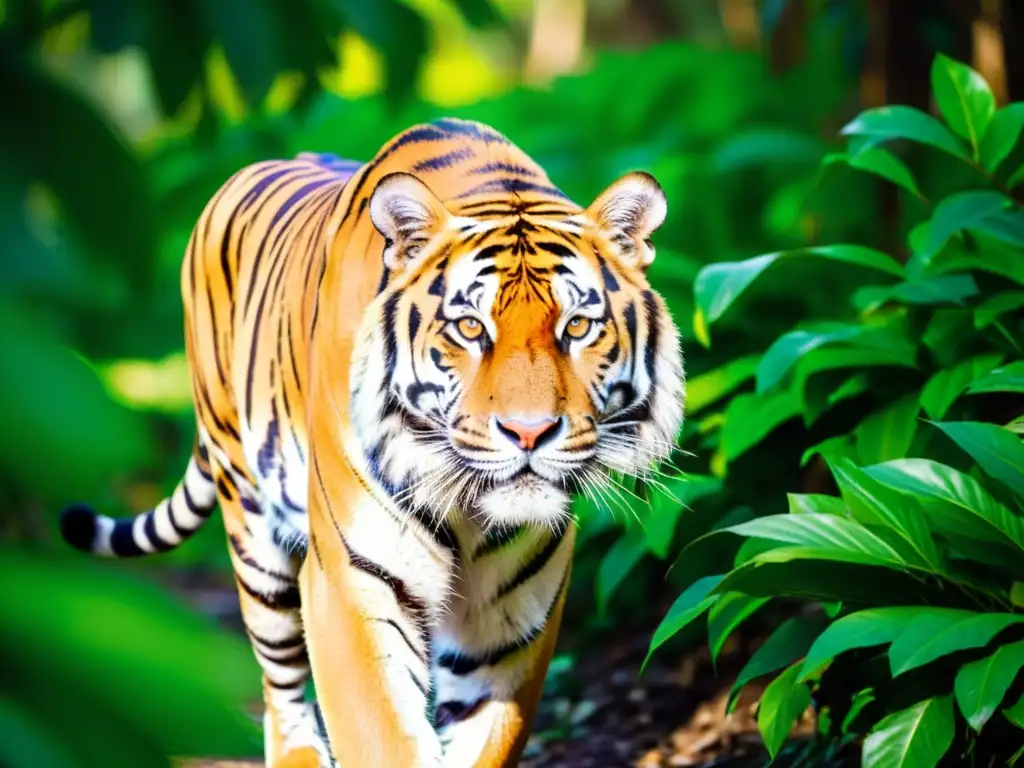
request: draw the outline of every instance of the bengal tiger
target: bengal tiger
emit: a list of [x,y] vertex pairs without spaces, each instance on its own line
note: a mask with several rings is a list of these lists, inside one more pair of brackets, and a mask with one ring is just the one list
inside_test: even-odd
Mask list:
[[[645,274],[656,253],[650,239],[666,218],[666,197],[653,176],[628,173],[583,209],[555,187],[540,166],[500,133],[480,123],[443,119],[404,130],[365,165],[314,152],[245,167],[224,183],[199,216],[184,256],[181,286],[198,432],[184,478],[169,498],[135,518],[112,519],[81,505],[64,510],[62,534],[73,547],[99,555],[129,557],[170,550],[194,533],[220,504],[244,622],[263,676],[265,757],[272,768],[338,764],[346,768],[516,765],[526,742],[560,625],[575,540],[571,494],[606,483],[609,471],[640,475],[669,455],[683,419],[684,380],[678,329]],[[311,673],[317,703],[303,696]]]

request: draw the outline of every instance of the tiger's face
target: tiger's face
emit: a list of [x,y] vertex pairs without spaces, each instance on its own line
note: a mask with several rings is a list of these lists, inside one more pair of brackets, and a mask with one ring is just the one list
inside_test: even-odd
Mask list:
[[386,239],[384,258],[390,280],[365,317],[354,358],[351,399],[353,424],[371,471],[397,500],[441,518],[454,511],[481,517],[485,525],[560,524],[568,518],[571,493],[604,483],[608,470],[639,475],[669,454],[681,424],[684,381],[677,328],[644,274],[655,253],[648,239],[665,217],[665,198],[656,181],[645,174],[630,174],[614,184],[585,211],[553,208],[550,202],[504,210],[489,204],[486,218],[452,214],[419,180],[403,173],[382,179],[370,203],[373,222]]

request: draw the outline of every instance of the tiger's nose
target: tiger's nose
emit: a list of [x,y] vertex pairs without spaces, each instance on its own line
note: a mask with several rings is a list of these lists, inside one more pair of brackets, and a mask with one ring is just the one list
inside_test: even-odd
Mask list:
[[549,440],[558,432],[561,424],[561,419],[546,418],[541,420],[527,421],[515,419],[496,419],[496,424],[499,431],[520,448],[524,450],[533,450]]

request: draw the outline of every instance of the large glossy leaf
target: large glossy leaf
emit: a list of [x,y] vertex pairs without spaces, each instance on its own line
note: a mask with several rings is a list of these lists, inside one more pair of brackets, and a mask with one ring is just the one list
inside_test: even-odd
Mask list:
[[855,649],[890,643],[904,631],[907,622],[916,616],[934,612],[959,616],[970,615],[969,612],[917,607],[884,607],[859,611],[838,619],[822,632],[809,649],[803,664],[800,679],[805,681],[820,667],[841,654]]
[[876,463],[902,457],[907,453],[917,430],[919,407],[917,395],[909,395],[866,417],[854,430],[860,464]]
[[896,550],[870,530],[852,520],[830,514],[808,512],[797,515],[789,514],[769,515],[723,529],[739,535],[773,540],[808,548],[819,548],[823,551],[834,553],[847,552],[859,557],[852,562],[906,566],[907,562]]
[[827,625],[827,620],[823,615],[792,617],[783,622],[753,654],[738,674],[730,692],[727,711],[732,712],[742,689],[746,684],[759,677],[776,671],[791,664],[805,655],[815,639]]
[[784,389],[762,396],[751,394],[737,396],[730,403],[726,413],[726,421],[721,433],[721,446],[727,460],[734,460],[758,443],[777,427],[799,413],[798,399],[795,393]]
[[900,277],[904,272],[902,266],[886,254],[863,246],[841,244],[765,254],[739,262],[719,262],[708,265],[701,270],[694,283],[696,311],[700,316],[700,322],[709,325],[719,319],[744,291],[770,266],[783,257],[789,258],[805,255],[819,256],[828,259],[867,267]]
[[1006,693],[1024,664],[1024,640],[1002,646],[990,656],[964,665],[956,675],[954,689],[955,697],[960,710],[972,728],[979,732],[1000,705]]
[[703,498],[718,492],[722,486],[721,481],[714,477],[698,475],[668,479],[658,487],[651,487],[651,514],[644,519],[644,531],[647,547],[656,557],[665,558],[669,553],[680,515],[692,504]]
[[986,375],[972,381],[968,389],[969,393],[974,394],[992,392],[1005,392],[1024,393],[1024,361],[1017,361],[991,371]]
[[720,367],[687,379],[686,386],[686,414],[693,414],[731,393],[754,376],[758,360],[758,356],[746,356],[731,360]]
[[934,59],[931,74],[933,92],[943,118],[954,132],[969,142],[976,159],[982,138],[985,134],[995,112],[995,98],[985,79],[969,66],[940,54]]
[[937,120],[924,112],[905,106],[888,106],[870,109],[861,113],[845,126],[841,131],[842,135],[866,137],[878,143],[898,139],[907,139],[934,147],[954,156],[966,160],[970,158],[954,135]]
[[806,685],[797,681],[798,666],[792,666],[773,680],[766,688],[759,704],[757,716],[758,729],[772,758],[777,755],[797,720],[809,706],[811,701],[810,692]]
[[874,727],[864,741],[862,764],[863,768],[931,768],[937,765],[952,744],[955,732],[954,713],[952,695],[928,699],[906,709],[887,716]]
[[1000,219],[1005,210],[1012,205],[1012,201],[1001,193],[993,191],[965,191],[950,195],[937,205],[931,216],[928,242],[925,255],[931,257],[938,253],[954,234],[964,229],[987,228],[989,222]]
[[643,529],[639,527],[633,527],[620,537],[602,558],[598,571],[595,586],[598,611],[603,614],[614,593],[621,585],[647,552],[648,548]]
[[832,496],[820,494],[792,494],[787,494],[790,514],[798,514],[815,513],[845,516],[847,509],[842,499]]
[[974,315],[976,328],[983,329],[995,322],[997,318],[1006,313],[1017,310],[1024,306],[1024,292],[1005,292],[994,295],[982,302],[976,309]]
[[1006,157],[1010,154],[1018,140],[1024,127],[1024,103],[1016,102],[999,109],[992,118],[982,139],[979,154],[982,165],[990,172],[995,171]]
[[[843,358],[842,350],[824,350],[825,345],[844,343],[868,355],[869,351],[877,351],[878,364],[913,364],[913,350],[909,347],[900,322],[876,325],[835,323],[821,323],[784,333],[767,350],[757,368],[757,392],[764,393],[782,381],[793,367],[799,363],[801,381],[815,372],[857,363]],[[838,354],[825,355],[826,351]]]
[[1019,494],[1024,494],[1024,447],[1019,437],[1002,427],[986,423],[972,422],[936,422],[935,426],[939,428],[963,450],[969,454],[988,475],[997,479]]
[[867,468],[865,472],[881,483],[897,490],[910,494],[919,500],[932,526],[955,542],[964,537],[1003,546],[1024,556],[1024,522],[992,497],[974,478],[937,462],[924,459],[902,459]]
[[901,557],[907,557],[911,552],[920,559],[920,564],[936,572],[941,572],[943,568],[942,560],[922,512],[914,501],[887,488],[848,460],[839,458],[830,463],[836,481],[853,517],[863,523],[884,526],[896,532],[907,547],[900,547]]
[[911,171],[905,164],[889,151],[879,147],[869,146],[856,153],[849,156],[846,161],[850,167],[880,176],[902,187],[918,198],[922,197],[921,193]]
[[769,598],[754,598],[739,592],[730,592],[721,595],[718,600],[710,607],[708,617],[708,643],[713,664],[717,661],[718,656],[732,632],[744,621],[767,602]]
[[712,593],[724,577],[720,574],[705,577],[695,582],[682,593],[675,601],[653,635],[644,664],[646,665],[654,651],[691,622],[702,615],[720,596]]
[[1004,358],[1001,353],[993,352],[975,356],[961,362],[950,368],[943,368],[930,378],[921,392],[920,402],[926,413],[932,419],[941,419],[969,384],[993,369]]
[[890,668],[894,677],[952,653],[985,646],[1001,632],[1014,624],[1024,623],[1024,615],[1004,613],[968,613],[960,616],[925,613],[911,618],[902,633],[893,641],[889,651]]

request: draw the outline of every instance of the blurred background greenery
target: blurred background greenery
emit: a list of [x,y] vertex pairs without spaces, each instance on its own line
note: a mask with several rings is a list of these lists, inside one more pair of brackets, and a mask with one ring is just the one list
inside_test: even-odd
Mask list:
[[[929,213],[928,201],[830,156],[844,147],[838,130],[863,109],[896,102],[935,112],[929,73],[938,51],[974,66],[988,81],[999,105],[1024,97],[1024,8],[1004,0],[168,0],[0,0],[0,151],[0,436],[0,588],[5,596],[5,652],[0,658],[0,765],[23,766],[165,765],[167,754],[254,754],[260,737],[241,706],[258,695],[258,673],[245,642],[217,625],[233,623],[232,584],[222,529],[212,524],[184,548],[143,563],[99,564],[69,553],[56,534],[56,515],[64,503],[87,499],[114,515],[147,508],[173,488],[191,449],[193,420],[181,332],[179,264],[192,225],[208,198],[231,173],[248,162],[313,150],[366,160],[392,135],[416,121],[449,114],[489,122],[534,156],[561,188],[583,205],[627,169],[644,168],[659,177],[671,204],[652,275],[683,329],[693,413],[722,396],[747,393],[757,351],[802,320],[835,318],[837,302],[870,282],[861,266],[837,261],[803,264],[765,275],[737,311],[717,319],[713,346],[695,308],[693,282],[703,266],[811,245],[858,242],[906,261],[908,233]],[[583,526],[563,655],[569,665],[580,646],[635,626],[648,635],[702,567],[667,569],[667,556],[738,509],[742,518],[785,509],[785,493],[823,487],[822,463],[797,459],[834,432],[781,413],[724,451],[716,436],[763,404],[735,398],[733,407],[693,421],[678,468],[688,475],[668,497],[652,498],[649,525],[635,531],[619,515],[582,505]],[[918,145],[898,149],[926,194],[937,197],[971,184],[971,165]],[[777,443],[749,450],[771,431]]]

